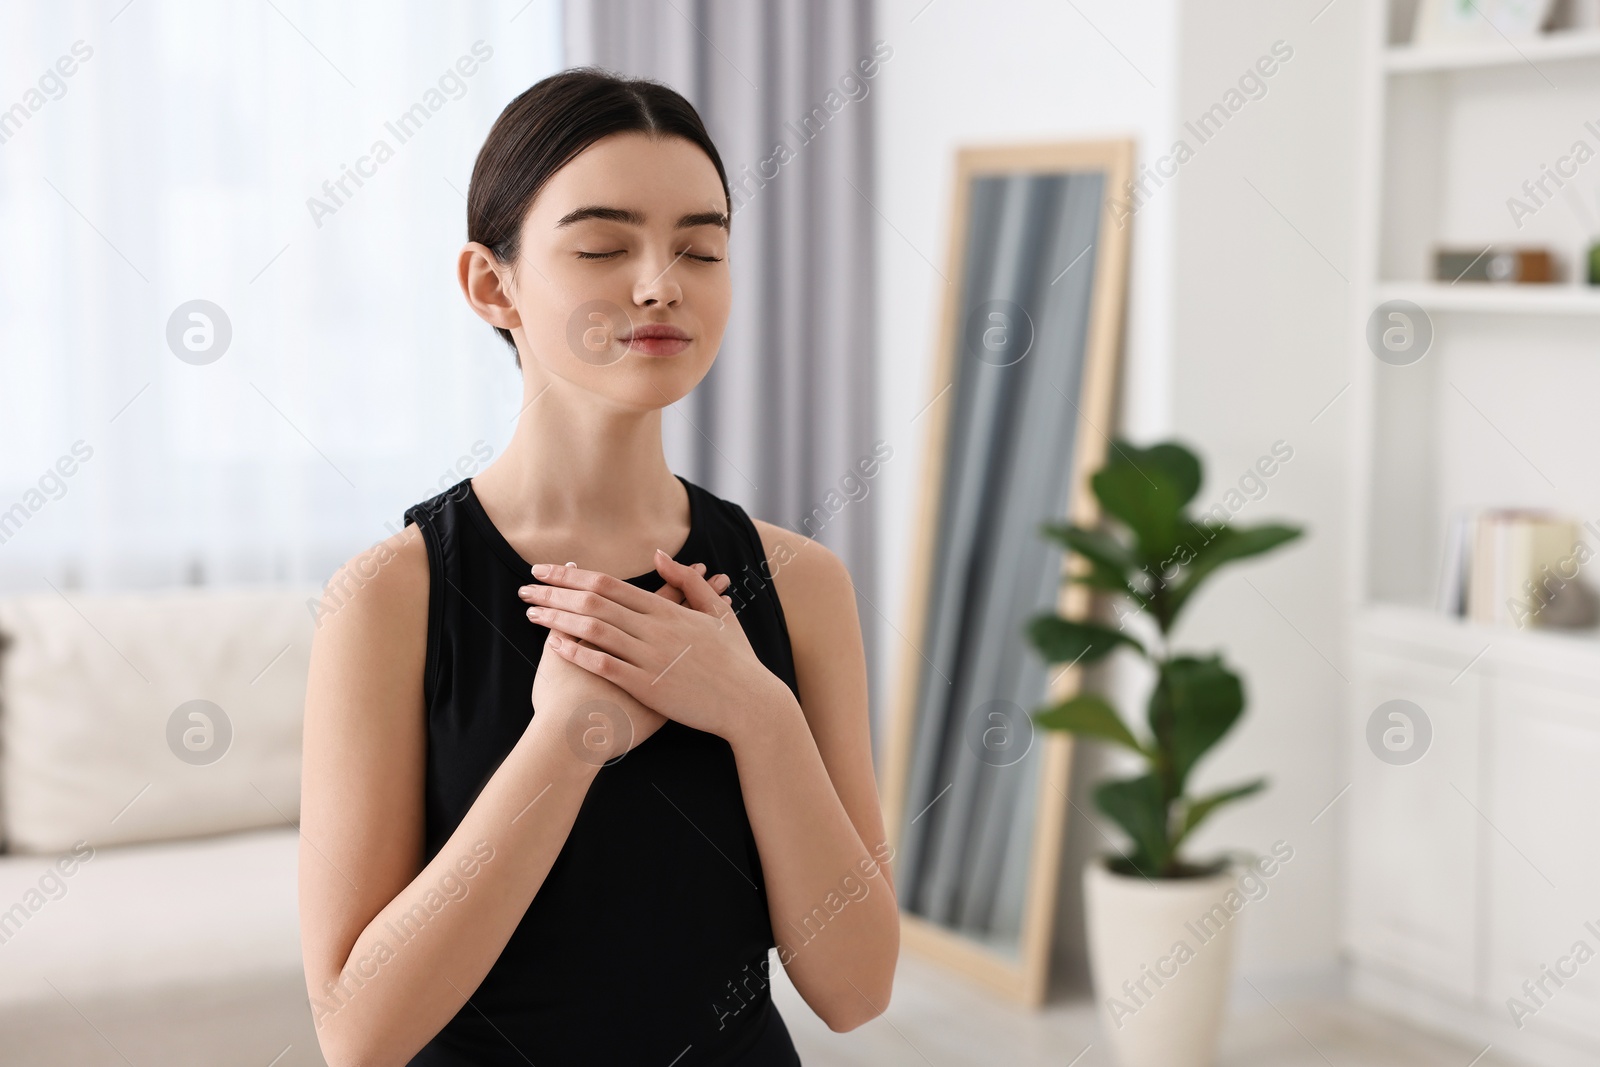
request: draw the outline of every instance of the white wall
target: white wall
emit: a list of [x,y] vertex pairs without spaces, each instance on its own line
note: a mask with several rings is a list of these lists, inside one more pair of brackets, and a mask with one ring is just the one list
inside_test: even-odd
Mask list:
[[1280,439],[1295,451],[1267,482],[1268,493],[1236,515],[1244,524],[1285,518],[1309,528],[1301,543],[1227,573],[1196,603],[1179,636],[1186,646],[1224,648],[1248,686],[1247,718],[1205,767],[1202,784],[1223,784],[1265,772],[1273,778],[1270,793],[1216,820],[1196,845],[1263,848],[1282,838],[1296,853],[1243,926],[1242,972],[1286,980],[1326,974],[1337,960],[1340,804],[1319,815],[1348,782],[1341,764],[1340,722],[1350,671],[1342,637],[1344,514],[1348,395],[1335,400],[1346,383],[1356,179],[1360,4],[1261,0],[1185,0],[1181,16],[1179,118],[1191,121],[1220,99],[1279,40],[1294,53],[1266,80],[1266,94],[1243,105],[1176,177],[1172,378],[1173,432],[1197,447],[1208,463],[1201,499],[1211,504]]
[[[946,267],[953,150],[963,144],[1132,135],[1142,162],[1153,162],[1184,135],[1196,152],[1135,216],[1119,431],[1138,442],[1176,435],[1198,449],[1208,466],[1201,499],[1210,505],[1279,439],[1295,451],[1237,520],[1288,519],[1310,527],[1303,544],[1221,577],[1195,605],[1178,639],[1193,649],[1221,648],[1245,676],[1250,702],[1245,722],[1201,769],[1201,787],[1268,773],[1274,784],[1264,797],[1216,818],[1196,844],[1197,852],[1232,847],[1265,850],[1282,838],[1297,852],[1245,923],[1239,969],[1267,990],[1332,978],[1337,958],[1338,804],[1311,822],[1343,786],[1337,723],[1348,673],[1340,636],[1344,416],[1339,402],[1322,411],[1343,385],[1347,288],[1354,208],[1356,5],[1241,0],[1022,2],[987,8],[925,0],[884,0],[876,33],[895,49],[877,84],[881,421],[896,451],[882,478],[882,557],[888,564],[877,605],[888,616],[867,621],[880,627],[880,731],[905,643],[906,556],[925,446],[908,422],[930,398],[935,338]],[[1077,810],[1071,818],[1058,942],[1064,982],[1082,981],[1081,912],[1075,881],[1082,858],[1105,844]],[[1294,54],[1204,146],[1180,127],[1216,102],[1280,38]],[[1085,791],[1099,759],[1082,752],[1073,773],[1076,807],[1092,813]]]

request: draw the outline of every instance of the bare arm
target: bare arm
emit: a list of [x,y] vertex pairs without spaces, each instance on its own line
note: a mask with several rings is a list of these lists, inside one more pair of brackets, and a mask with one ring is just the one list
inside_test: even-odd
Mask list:
[[441,851],[423,867],[425,718],[422,688],[427,626],[428,564],[420,534],[413,525],[355,560],[328,585],[312,653],[305,713],[299,891],[304,966],[320,1045],[330,1066],[404,1064],[460,1010],[499,956],[560,852],[598,767],[573,755],[554,729],[529,729],[495,772]]
[[757,522],[790,632],[801,699],[767,710],[762,728],[732,740],[749,818],[761,856],[780,961],[808,1005],[835,1031],[848,1031],[881,1014],[889,1003],[899,948],[899,915],[889,864],[892,851],[887,842],[871,757],[866,668],[853,587],[843,562],[821,544],[765,522]]

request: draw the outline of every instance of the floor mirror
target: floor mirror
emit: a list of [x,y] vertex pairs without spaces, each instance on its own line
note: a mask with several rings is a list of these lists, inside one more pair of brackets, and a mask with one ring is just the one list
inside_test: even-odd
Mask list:
[[1071,739],[1033,726],[1032,712],[1076,691],[1079,667],[1046,664],[1023,632],[1028,619],[1041,612],[1079,613],[1087,606],[1087,587],[1062,581],[1071,560],[1039,530],[1048,521],[1095,522],[1097,511],[1087,480],[1111,447],[1131,216],[1132,141],[965,148],[957,153],[945,302],[940,312],[934,381],[917,419],[925,432],[924,471],[911,546],[906,618],[888,739],[885,798],[905,948],[943,963],[1034,1007],[1045,1000],[1069,791]]

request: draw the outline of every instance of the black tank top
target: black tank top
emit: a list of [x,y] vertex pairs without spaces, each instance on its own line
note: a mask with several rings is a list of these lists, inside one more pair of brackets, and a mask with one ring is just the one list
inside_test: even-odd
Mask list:
[[[770,994],[769,949],[775,946],[760,858],[745,807],[731,746],[721,737],[669,720],[641,744],[598,770],[559,855],[501,954],[469,1001],[413,1059],[411,1067],[564,1067],[568,1065],[796,1065],[800,1062]],[[423,534],[431,574],[424,687],[427,718],[425,833],[427,860],[437,854],[532,719],[531,688],[547,630],[528,621],[517,588],[537,581],[524,561],[489,520],[468,479],[404,512]],[[757,531],[744,510],[679,476],[689,494],[692,530],[675,559],[729,575],[738,619],[759,659],[799,696],[787,628]],[[665,582],[653,572],[626,580],[652,592]]]

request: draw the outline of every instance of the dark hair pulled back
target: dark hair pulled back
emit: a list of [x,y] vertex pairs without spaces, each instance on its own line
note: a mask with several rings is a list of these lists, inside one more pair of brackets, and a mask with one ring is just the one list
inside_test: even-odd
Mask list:
[[[676,90],[650,79],[621,76],[596,66],[570,68],[541,80],[512,100],[497,118],[475,161],[467,198],[467,237],[490,248],[501,263],[510,264],[517,258],[522,223],[537,194],[557,171],[595,142],[614,133],[639,132],[661,137],[679,136],[699,146],[713,162],[730,203],[728,181],[722,161],[695,108]],[[495,329],[516,354],[515,340],[507,329]]]

